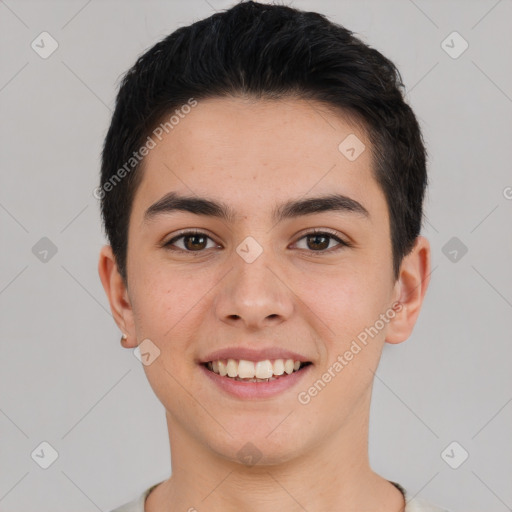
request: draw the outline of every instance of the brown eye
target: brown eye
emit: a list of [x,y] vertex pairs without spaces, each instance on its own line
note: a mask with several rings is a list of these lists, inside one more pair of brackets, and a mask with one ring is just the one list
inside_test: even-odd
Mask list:
[[[173,238],[163,245],[164,247],[174,251],[191,252],[203,252],[205,249],[216,246],[212,239],[204,233],[192,231],[184,232],[178,236]],[[207,245],[209,239],[214,244],[209,247]],[[182,245],[181,246],[176,242],[180,241]]]
[[192,235],[187,235],[183,237],[184,241],[184,245],[187,249],[192,250],[196,250],[205,248],[206,244],[207,237],[203,235],[197,234]]
[[[350,244],[334,234],[324,231],[317,230],[306,234],[297,242],[297,244],[303,240],[306,240],[305,247],[299,247],[313,253],[331,253],[343,248],[344,247],[350,247]],[[331,243],[333,241],[338,243],[332,247]]]
[[324,250],[328,248],[331,237],[323,234],[313,234],[311,235],[307,235],[308,243],[308,247],[313,250]]

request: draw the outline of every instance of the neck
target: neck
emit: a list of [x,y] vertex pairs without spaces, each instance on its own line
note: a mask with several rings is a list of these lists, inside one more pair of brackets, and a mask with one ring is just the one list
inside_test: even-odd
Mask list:
[[400,491],[389,482],[372,471],[368,458],[368,415],[353,415],[346,425],[333,434],[330,439],[319,439],[316,445],[280,463],[264,465],[247,466],[221,456],[192,437],[189,431],[177,422],[167,412],[167,419],[170,435],[172,477],[159,485],[149,496],[146,502],[146,512],[161,510],[184,510],[192,512],[200,510],[234,512],[241,510],[248,512],[273,512],[278,509],[296,512],[326,510],[348,511],[359,510],[382,512],[387,511],[400,512],[404,510],[404,500]]

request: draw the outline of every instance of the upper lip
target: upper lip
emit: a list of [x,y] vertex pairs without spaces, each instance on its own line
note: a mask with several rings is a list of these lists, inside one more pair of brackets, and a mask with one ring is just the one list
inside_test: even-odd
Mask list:
[[277,347],[272,347],[256,349],[245,347],[227,347],[210,353],[200,360],[200,363],[206,363],[211,361],[231,359],[241,360],[241,359],[255,362],[267,360],[286,359],[293,359],[294,361],[307,362],[311,362],[307,358],[295,352]]

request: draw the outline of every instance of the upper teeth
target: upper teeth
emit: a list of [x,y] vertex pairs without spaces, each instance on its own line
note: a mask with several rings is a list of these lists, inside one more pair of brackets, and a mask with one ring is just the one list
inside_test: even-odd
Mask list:
[[301,362],[288,359],[265,360],[256,362],[245,360],[226,359],[228,360],[219,360],[208,362],[208,368],[214,372],[223,376],[245,378],[269,379],[273,376],[279,376],[285,373],[290,374],[300,368]]

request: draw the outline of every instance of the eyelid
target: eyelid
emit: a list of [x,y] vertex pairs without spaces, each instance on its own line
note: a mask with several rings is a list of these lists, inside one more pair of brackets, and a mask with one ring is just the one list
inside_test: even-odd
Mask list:
[[174,233],[163,242],[163,246],[164,245],[177,238],[184,235],[195,235],[193,234],[202,235],[206,235],[211,238],[213,239],[212,235],[206,230],[205,229],[195,228],[182,228],[184,229],[179,230],[175,233]]
[[316,234],[327,234],[331,235],[335,238],[337,238],[342,242],[350,246],[350,243],[342,233],[336,230],[329,228],[311,228],[305,230],[298,235],[298,240],[306,236]]

